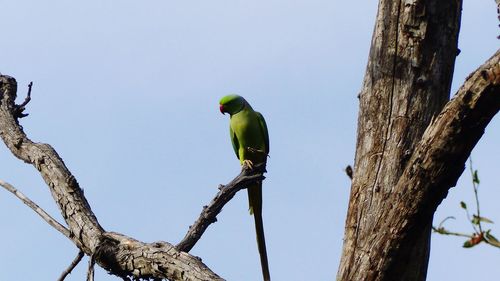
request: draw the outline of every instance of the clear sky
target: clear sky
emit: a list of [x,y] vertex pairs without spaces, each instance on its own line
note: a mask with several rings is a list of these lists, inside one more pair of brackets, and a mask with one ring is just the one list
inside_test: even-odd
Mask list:
[[[26,92],[29,81],[34,81],[33,99],[28,108],[30,116],[20,121],[32,140],[53,145],[80,183],[99,221],[106,230],[120,232],[147,242],[161,240],[177,243],[216,192],[218,184],[228,183],[240,170],[228,137],[228,117],[220,114],[217,101],[229,92],[243,95],[267,120],[271,142],[271,155],[264,187],[264,220],[272,280],[334,280],[339,262],[350,183],[342,168],[353,162],[358,105],[357,95],[363,78],[376,10],[376,2],[307,0],[233,1],[39,1],[17,0],[2,2],[0,71],[18,79],[20,96]],[[0,280],[55,280],[77,254],[77,248],[6,191],[0,189]],[[228,204],[191,253],[201,257],[208,266],[227,280],[255,281],[261,278],[252,217],[248,215],[246,192],[241,192]],[[500,250],[482,245],[468,250],[462,248],[460,238],[433,236],[428,280],[499,280]],[[469,73],[495,52],[499,45],[495,3],[491,0],[465,1],[460,45],[461,53],[457,59],[453,94]],[[473,154],[476,168],[480,169],[482,214],[500,223],[499,187],[500,123],[496,116]],[[16,186],[62,222],[61,216],[38,172],[15,158],[0,144],[0,178]],[[469,174],[464,174],[457,187],[452,189],[436,215],[436,222],[451,214],[458,218],[446,225],[455,230],[471,231],[458,204],[462,199],[473,206],[473,194]],[[87,260],[66,280],[83,280]],[[118,280],[99,268],[95,280]],[[492,226],[500,237],[500,225]]]

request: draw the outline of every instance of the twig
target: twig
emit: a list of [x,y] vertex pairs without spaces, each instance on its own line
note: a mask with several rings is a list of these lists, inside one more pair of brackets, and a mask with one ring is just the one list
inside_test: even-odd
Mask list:
[[478,221],[479,233],[482,233],[481,219],[480,212],[480,207],[478,195],[478,189],[476,180],[476,174],[473,168],[473,166],[472,157],[469,157],[470,169],[471,174],[472,178],[472,182],[474,191],[475,198],[477,211],[477,217]]
[[89,262],[87,276],[87,281],[94,281],[94,270],[95,260],[93,256],[91,256]]
[[58,280],[59,281],[63,281],[72,271],[78,264],[82,259],[84,255],[84,252],[80,250],[78,254],[67,269],[63,272]]
[[15,116],[18,118],[22,118],[27,116],[30,114],[24,113],[25,108],[26,110],[26,106],[31,100],[31,94],[33,83],[34,82],[30,82],[28,85],[28,92],[26,97],[22,104],[16,105],[17,108],[16,109]]
[[64,226],[58,222],[53,218],[45,211],[30,199],[21,192],[15,188],[15,187],[4,181],[0,180],[0,185],[20,199],[22,202],[28,206],[53,227],[68,238],[71,239],[70,235],[70,231]]
[[[497,8],[498,19],[500,22],[500,0],[496,0]],[[500,39],[500,35],[496,38]]]
[[474,234],[470,235],[462,233],[454,232],[452,232],[446,229],[441,225],[445,224],[443,223],[450,219],[455,219],[455,217],[451,216],[449,216],[444,219],[441,222],[438,227],[436,227],[432,226],[433,231],[440,234],[445,235],[450,235],[464,237],[471,238],[476,234],[474,231]]
[[465,233],[452,232],[440,227],[441,228],[432,227],[433,231],[443,235],[450,235],[462,237],[472,238],[473,236],[474,235],[463,234]]
[[217,221],[216,217],[221,211],[224,205],[231,200],[238,191],[245,188],[248,184],[256,181],[260,181],[264,179],[263,173],[265,172],[265,164],[261,163],[254,166],[251,170],[244,167],[239,175],[226,185],[218,187],[220,190],[208,206],[204,206],[202,211],[199,217],[189,229],[186,235],[181,242],[177,244],[176,248],[181,251],[188,252],[193,248],[196,243],[201,237],[209,225]]
[[31,93],[33,84],[32,80],[28,85],[28,91],[27,96],[22,104],[19,105],[19,107],[24,108],[31,100]]
[[445,228],[441,226],[445,223],[443,222],[445,222],[450,219],[455,219],[455,217],[451,216],[449,216],[447,217],[441,221],[438,227],[437,228],[433,227],[433,229],[443,229]]
[[472,227],[474,232],[476,233],[480,233],[480,230],[477,229],[474,223],[472,223],[472,221],[474,214],[473,215],[472,217],[471,217],[469,212],[467,208],[465,210],[467,218],[468,221],[471,222],[471,227]]

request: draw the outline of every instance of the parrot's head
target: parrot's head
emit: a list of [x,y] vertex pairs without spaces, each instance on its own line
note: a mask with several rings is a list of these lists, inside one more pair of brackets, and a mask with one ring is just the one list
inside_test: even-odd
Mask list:
[[228,113],[231,115],[235,114],[242,110],[245,106],[247,104],[246,100],[242,97],[238,95],[228,95],[222,98],[219,103],[220,105],[220,110],[222,114]]

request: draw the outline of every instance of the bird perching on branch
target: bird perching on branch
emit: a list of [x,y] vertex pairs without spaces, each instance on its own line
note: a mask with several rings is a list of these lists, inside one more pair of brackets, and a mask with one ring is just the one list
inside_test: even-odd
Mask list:
[[[230,136],[233,148],[241,165],[245,165],[252,170],[253,165],[262,163],[266,163],[269,150],[269,137],[266,123],[262,115],[258,112],[254,111],[250,105],[243,97],[236,95],[230,95],[223,97],[220,101],[220,110],[222,114],[230,113]],[[262,180],[247,186],[249,201],[249,206],[250,214],[254,215],[255,224],[258,248],[260,256],[262,270],[264,281],[270,281],[270,276],[264,234],[262,215]]]

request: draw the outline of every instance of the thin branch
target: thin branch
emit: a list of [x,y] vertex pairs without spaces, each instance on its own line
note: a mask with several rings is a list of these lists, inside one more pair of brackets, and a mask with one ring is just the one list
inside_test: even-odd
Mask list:
[[450,219],[455,219],[455,217],[451,216],[449,216],[444,219],[441,222],[438,227],[436,227],[432,226],[433,231],[439,234],[446,235],[450,235],[464,237],[471,238],[476,234],[477,234],[476,230],[474,229],[475,232],[471,235],[466,234],[462,233],[454,232],[448,230],[443,227],[444,222],[445,222]]
[[84,255],[84,253],[83,251],[79,251],[79,252],[68,268],[63,272],[58,280],[59,281],[64,281],[64,280],[72,271],[78,264],[82,259]]
[[70,231],[64,226],[57,221],[52,217],[45,211],[25,195],[10,184],[0,179],[0,185],[13,194],[34,211],[41,217],[49,224],[65,236],[70,239],[71,239],[70,235]]
[[216,217],[221,211],[224,205],[231,200],[238,191],[245,188],[248,184],[256,181],[260,181],[264,179],[263,173],[265,172],[265,163],[254,165],[253,169],[242,168],[241,173],[225,186],[221,185],[219,191],[209,205],[204,207],[199,217],[189,229],[187,233],[180,243],[177,244],[176,248],[181,251],[186,252],[190,251],[201,237],[209,225],[217,221]]
[[87,281],[94,281],[94,270],[95,260],[93,256],[91,256],[89,260],[88,270],[87,275]]
[[[476,206],[478,222],[479,233],[481,233],[483,232],[480,218],[481,218],[480,213],[480,205],[478,195],[478,188],[476,180],[477,173],[478,172],[474,171],[473,166],[472,157],[469,157],[470,169],[471,174],[472,178],[473,189],[474,191]],[[470,220],[473,225],[474,225],[473,221],[471,220]]]
[[[444,229],[443,225],[444,223],[445,222],[450,219],[455,219],[455,217],[451,216],[449,216],[447,217],[441,221],[439,225],[436,229]],[[435,228],[434,226],[433,228]]]
[[474,223],[473,224],[472,221],[473,217],[471,217],[469,212],[467,208],[463,209],[465,210],[466,216],[468,221],[472,223],[471,224],[470,224],[473,229],[474,233],[480,233],[481,231],[477,229]]
[[443,228],[438,228],[432,227],[433,231],[440,234],[445,235],[459,236],[460,237],[472,238],[475,235],[470,235],[462,233],[454,232],[449,231]]
[[26,106],[31,100],[31,93],[33,84],[32,80],[28,85],[28,91],[27,96],[22,104],[19,105],[19,107],[24,109]]
[[[498,19],[500,22],[500,0],[495,0],[496,1],[497,9]],[[500,35],[496,38],[500,39]]]
[[16,117],[21,118],[28,116],[30,114],[24,113],[24,111],[26,109],[26,105],[31,101],[31,94],[33,83],[34,82],[30,82],[28,85],[28,92],[26,97],[23,103],[17,105],[15,115]]

